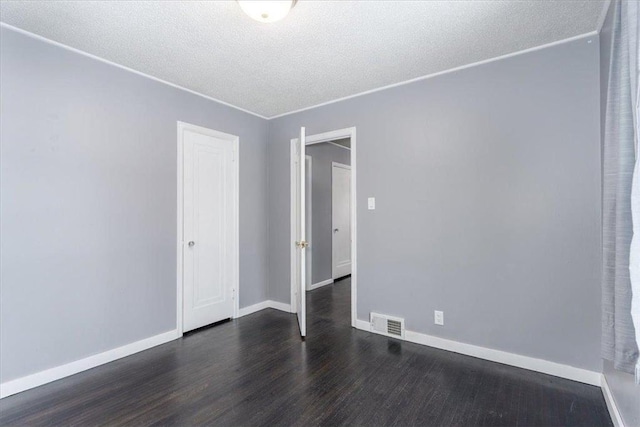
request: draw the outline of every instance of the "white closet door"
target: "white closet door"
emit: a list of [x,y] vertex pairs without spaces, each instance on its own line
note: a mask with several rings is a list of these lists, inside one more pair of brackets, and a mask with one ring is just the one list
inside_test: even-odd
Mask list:
[[183,171],[184,175],[183,192],[183,332],[189,331],[225,319],[233,317],[234,307],[235,262],[234,257],[237,247],[235,232],[235,196],[236,188],[234,164],[234,142],[216,137],[214,131],[194,127],[183,127]]

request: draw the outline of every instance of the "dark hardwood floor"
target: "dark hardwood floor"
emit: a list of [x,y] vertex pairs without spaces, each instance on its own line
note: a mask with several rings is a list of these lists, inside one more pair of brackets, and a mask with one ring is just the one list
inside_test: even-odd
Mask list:
[[611,422],[599,388],[525,370],[383,337],[350,328],[350,282],[346,279],[308,293],[308,336],[305,342],[300,340],[295,316],[271,309],[189,334],[181,339],[0,401],[0,425],[197,425],[208,424],[236,426],[251,425],[317,425],[472,426],[476,425],[525,426],[610,426]]

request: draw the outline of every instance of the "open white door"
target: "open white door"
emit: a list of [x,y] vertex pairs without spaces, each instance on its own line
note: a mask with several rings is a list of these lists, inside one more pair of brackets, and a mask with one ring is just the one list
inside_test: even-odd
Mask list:
[[306,297],[305,293],[306,289],[306,249],[308,246],[306,239],[306,219],[305,162],[305,129],[303,126],[300,131],[300,137],[296,143],[296,180],[296,231],[295,235],[296,257],[295,280],[296,302],[296,310],[300,331],[302,337],[306,336]]

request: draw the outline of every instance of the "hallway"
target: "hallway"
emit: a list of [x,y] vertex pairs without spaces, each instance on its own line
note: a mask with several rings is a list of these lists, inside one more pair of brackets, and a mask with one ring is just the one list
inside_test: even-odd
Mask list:
[[384,337],[353,329],[350,325],[350,279],[346,279],[308,293],[308,338],[301,343],[295,316],[271,309],[198,331],[178,340],[0,401],[0,425],[197,425],[208,424],[242,426],[247,425],[486,425],[605,426],[612,425],[599,388],[529,371]]

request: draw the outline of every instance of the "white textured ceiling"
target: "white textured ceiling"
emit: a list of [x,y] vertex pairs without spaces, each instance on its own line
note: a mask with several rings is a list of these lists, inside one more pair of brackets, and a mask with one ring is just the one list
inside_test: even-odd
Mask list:
[[1,1],[0,21],[267,117],[271,117],[328,101],[597,30],[597,23],[603,8],[602,0],[553,1],[320,1],[300,0],[285,20],[271,24],[255,22],[245,15],[234,1],[63,1],[39,2]]

